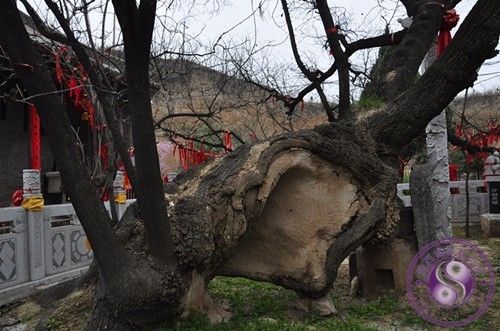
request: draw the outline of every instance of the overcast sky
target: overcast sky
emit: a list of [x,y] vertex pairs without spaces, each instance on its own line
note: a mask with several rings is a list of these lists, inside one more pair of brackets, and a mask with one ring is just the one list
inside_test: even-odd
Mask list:
[[[181,29],[194,38],[191,47],[201,44],[210,46],[223,34],[220,43],[228,45],[246,41],[245,46],[257,49],[269,44],[275,45],[271,48],[265,48],[256,55],[255,63],[261,62],[270,67],[290,65],[294,64],[293,56],[289,45],[286,28],[279,0],[262,0],[262,10],[258,9],[261,0],[228,0],[214,12],[214,2],[209,0],[205,2],[198,1],[197,5],[187,8],[183,6],[173,12],[160,6],[158,12],[157,26],[161,26],[160,21],[172,28]],[[329,1],[329,5],[333,8],[334,17],[341,23],[341,28],[347,30],[351,41],[368,36],[375,36],[383,33],[385,25],[389,23],[391,31],[397,31],[401,29],[398,18],[405,18],[403,7],[397,0],[360,0],[354,1],[342,0]],[[334,61],[321,44],[325,39],[319,20],[314,12],[307,12],[303,10],[293,10],[293,5],[290,5],[302,56],[308,65],[326,69]],[[479,78],[473,90],[482,91],[500,88],[500,57],[498,56],[482,67]],[[300,83],[306,83],[294,71],[282,69],[277,73],[290,86],[291,90],[299,88]],[[362,70],[367,59],[373,60],[376,55],[376,50],[369,53],[361,52],[351,57],[352,64]],[[475,1],[471,0],[464,0],[456,7],[462,22]],[[114,12],[110,5],[107,17],[107,29],[109,33],[106,43],[111,44]],[[333,77],[326,89],[328,95],[333,98],[337,96],[335,77]],[[157,47],[164,47],[170,43],[164,33],[156,35]],[[99,35],[102,14],[97,14],[92,17],[96,35]],[[45,9],[41,0],[30,0],[43,13]],[[119,38],[116,32],[115,41]],[[160,27],[157,31],[165,31]]]
[[[373,36],[383,33],[387,20],[390,24],[391,31],[397,31],[401,29],[401,25],[397,22],[397,18],[406,18],[404,9],[398,1],[386,0],[360,0],[356,1],[342,0],[330,1],[330,6],[346,8],[346,19],[348,23],[348,29],[356,32],[359,38],[367,36]],[[266,4],[263,16],[257,16],[255,23],[251,20],[246,21],[243,25],[237,27],[230,35],[238,37],[247,36],[253,37],[256,29],[257,42],[262,45],[268,42],[277,43],[288,40],[280,5],[275,8],[271,5]],[[203,36],[207,38],[218,35],[249,15],[258,4],[258,1],[229,1],[233,4],[227,6],[216,16],[203,20],[203,14],[199,19],[192,22],[192,29],[198,29],[203,25],[205,29]],[[482,91],[500,88],[500,56],[486,62],[490,65],[484,65],[480,71],[480,76],[473,90]],[[331,59],[326,52],[310,41],[305,40],[301,48],[302,52],[315,60],[323,68],[331,63]],[[274,61],[293,63],[293,58],[288,41],[276,47],[273,53]],[[464,0],[455,8],[461,17],[460,22],[465,18],[475,2],[474,0]],[[356,64],[360,65],[364,61],[361,53],[351,59]],[[295,17],[295,22],[299,27],[302,23],[300,17]],[[335,89],[330,89],[330,94],[336,94]],[[308,24],[305,29],[310,29],[312,25]],[[457,27],[451,32],[453,33],[459,28]],[[357,38],[351,34],[352,40]],[[376,52],[372,52],[372,57],[376,55]],[[338,13],[343,10],[333,10]],[[382,8],[377,4],[381,4],[385,8]],[[322,32],[320,27],[317,32]]]

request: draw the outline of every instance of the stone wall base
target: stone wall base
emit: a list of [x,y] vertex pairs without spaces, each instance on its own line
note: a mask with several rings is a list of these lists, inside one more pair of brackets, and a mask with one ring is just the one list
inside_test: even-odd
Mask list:
[[39,280],[24,283],[14,286],[0,290],[0,306],[5,305],[20,299],[33,295],[36,291],[44,289],[58,284],[62,282],[70,280],[81,276],[88,270],[88,266],[60,273],[55,275],[49,276]]

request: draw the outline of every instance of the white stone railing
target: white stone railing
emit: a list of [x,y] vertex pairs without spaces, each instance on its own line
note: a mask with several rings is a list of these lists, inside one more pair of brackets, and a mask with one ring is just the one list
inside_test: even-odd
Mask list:
[[[470,201],[469,208],[469,215],[475,217],[488,212],[489,199],[484,180],[471,180],[469,183]],[[465,218],[466,205],[465,188],[465,181],[453,181],[449,184],[451,196],[450,206],[451,208],[451,218],[459,220]],[[411,201],[409,183],[402,183],[397,185],[397,194],[400,198],[405,206],[407,207],[411,206]]]
[[[92,261],[93,254],[82,227],[71,204],[61,204],[59,205],[46,205],[43,211],[37,212],[27,211],[21,207],[0,208],[0,305],[30,294],[38,288],[81,275]],[[120,219],[126,209],[134,200],[127,200],[126,204],[117,204],[117,214]],[[105,203],[106,207],[109,211],[109,203]]]

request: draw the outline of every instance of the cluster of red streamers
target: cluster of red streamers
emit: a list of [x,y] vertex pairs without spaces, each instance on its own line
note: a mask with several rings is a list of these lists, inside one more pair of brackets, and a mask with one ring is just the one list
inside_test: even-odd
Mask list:
[[176,142],[176,146],[173,151],[174,156],[178,148],[179,157],[181,165],[184,170],[188,170],[190,167],[198,165],[203,163],[209,159],[218,156],[210,151],[206,151],[203,143],[200,144],[200,150],[196,149],[192,140],[187,140],[187,146]]
[[203,163],[209,159],[213,158],[220,157],[233,150],[232,135],[230,131],[225,131],[223,136],[224,148],[225,149],[223,153],[215,153],[211,151],[205,149],[204,142],[200,143],[199,149],[195,148],[193,140],[187,140],[184,144],[174,141],[176,146],[173,150],[174,156],[178,149],[179,158],[181,165],[184,170],[188,170],[190,167],[198,165]]
[[442,19],[442,23],[438,37],[437,50],[437,57],[441,56],[446,48],[452,40],[451,34],[451,30],[456,26],[459,20],[459,16],[454,9],[451,9],[446,11]]
[[[500,126],[496,120],[490,120],[487,125],[485,130],[481,132],[477,132],[476,130],[472,129],[465,128],[458,124],[455,129],[455,135],[460,138],[467,141],[468,144],[477,147],[482,148],[493,147],[497,146],[500,142]],[[476,160],[484,160],[488,157],[489,153],[487,152],[483,152],[471,153],[467,152],[467,157],[466,162],[470,164]],[[454,147],[455,150],[458,147]]]
[[55,60],[55,72],[56,80],[60,83],[63,88],[68,89],[68,94],[73,103],[74,107],[82,113],[82,118],[88,121],[91,128],[94,128],[95,107],[89,98],[84,87],[88,81],[88,77],[82,65],[79,62],[76,66],[71,65],[65,68],[62,63],[71,63],[72,57],[70,47],[64,46],[59,48],[54,54]]

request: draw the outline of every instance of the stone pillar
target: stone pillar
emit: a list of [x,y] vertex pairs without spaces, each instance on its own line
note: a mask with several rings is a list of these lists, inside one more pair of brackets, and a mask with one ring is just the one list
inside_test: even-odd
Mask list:
[[29,258],[30,280],[37,280],[41,279],[45,277],[45,267],[44,244],[44,230],[43,223],[44,225],[43,211],[39,211],[35,212],[29,211],[28,214],[28,238]]
[[416,165],[413,169],[410,178],[410,188],[414,218],[414,227],[416,234],[419,247],[421,247],[428,243],[440,238],[451,236],[451,226],[447,218],[444,220],[437,219],[435,211],[439,206],[432,191],[433,187],[433,164],[425,164],[423,165]]
[[[28,211],[28,243],[30,280],[38,280],[45,277],[44,237],[44,229],[43,225],[44,221],[43,215],[43,211]],[[26,199],[30,197],[41,195],[41,190],[40,171],[37,169],[25,169],[23,172],[23,198]]]
[[[448,145],[446,115],[445,110],[430,122],[426,128],[426,136],[427,162],[424,168],[415,167],[412,173],[411,177],[417,177],[410,181],[412,202],[415,215],[415,226],[420,247],[429,241],[452,236],[450,203],[449,178]],[[434,43],[429,50],[423,62],[421,70],[423,75],[436,59],[436,46]],[[421,236],[424,231],[425,235]]]

